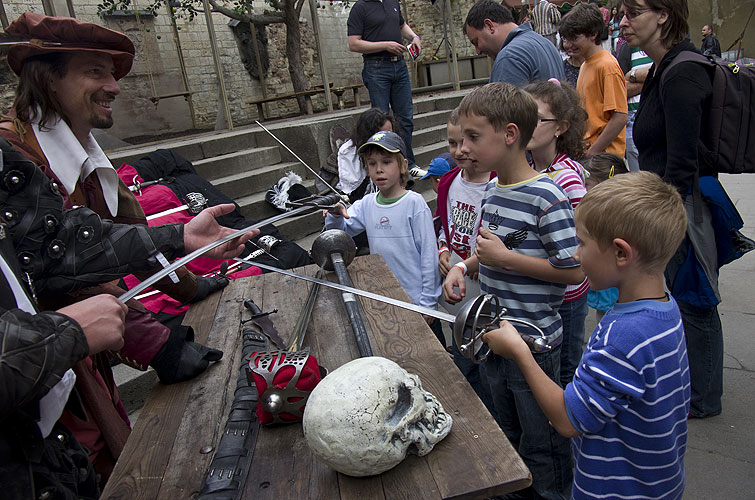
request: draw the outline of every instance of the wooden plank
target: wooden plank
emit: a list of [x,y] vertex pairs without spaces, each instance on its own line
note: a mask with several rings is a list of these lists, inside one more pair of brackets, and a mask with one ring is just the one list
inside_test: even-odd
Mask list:
[[206,341],[206,345],[224,351],[224,357],[222,361],[212,364],[205,373],[193,380],[190,397],[186,405],[186,409],[175,437],[171,458],[165,470],[164,479],[157,498],[172,499],[177,498],[188,498],[199,492],[205,473],[213,457],[213,453],[203,454],[199,451],[206,446],[215,447],[220,439],[233,397],[241,361],[240,339],[244,292],[244,287],[228,285],[224,290],[218,306],[214,323]]
[[[328,476],[334,477],[336,473],[323,464],[316,461],[307,446],[299,423],[290,425],[266,427],[260,431],[251,468],[245,486],[244,497],[259,500],[289,498],[338,498],[337,483],[332,479],[328,480]],[[276,308],[282,313],[273,317],[276,327],[288,343],[301,309],[306,301],[310,286],[297,279],[279,275],[271,274],[266,276],[264,289],[254,288],[253,293],[263,296],[264,311]],[[315,265],[296,270],[303,274],[313,275],[316,269]],[[314,332],[308,331],[303,343],[308,346]]]
[[[173,449],[174,437],[180,425],[192,385],[192,380],[178,384],[166,385],[158,384],[151,392],[146,401],[139,418],[106,486],[100,498],[127,499],[153,499],[157,497],[165,469]],[[205,340],[212,324],[221,294],[215,293],[192,307],[196,340],[201,343]]]

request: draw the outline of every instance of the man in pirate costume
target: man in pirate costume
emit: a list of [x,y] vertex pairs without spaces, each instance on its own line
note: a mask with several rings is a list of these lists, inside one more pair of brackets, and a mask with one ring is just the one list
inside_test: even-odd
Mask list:
[[[65,211],[58,184],[0,138],[0,339],[0,372],[3,382],[0,392],[0,480],[5,498],[96,498],[98,485],[90,463],[92,448],[81,448],[75,434],[64,424],[67,412],[101,425],[104,443],[97,455],[117,455],[128,434],[128,426],[118,413],[117,394],[110,394],[100,384],[107,381],[107,374],[96,373],[104,367],[104,351],[134,352],[147,349],[160,356],[162,347],[129,345],[129,332],[124,330],[131,310],[110,294],[99,294],[53,311],[41,309],[36,299],[41,294],[76,291],[95,283],[116,279],[130,272],[155,268],[158,252],[172,259],[233,232],[217,224],[215,218],[233,209],[233,205],[222,205],[206,210],[189,223],[150,227],[134,224],[114,224],[84,207]],[[244,248],[242,243],[255,233],[250,232],[215,249],[209,256],[220,259],[235,256]]]
[[[23,40],[9,49],[8,64],[20,79],[13,107],[0,123],[0,136],[40,168],[55,184],[64,201],[64,207],[86,206],[101,217],[122,224],[146,225],[145,216],[135,197],[121,181],[92,135],[91,129],[112,127],[111,104],[120,91],[117,81],[131,70],[135,47],[126,35],[99,26],[69,18],[50,17],[26,12],[5,30]],[[61,419],[88,451],[98,473],[107,478],[129,432],[128,419],[118,396],[109,363],[105,356],[87,357],[74,366],[77,375],[76,392],[81,396],[81,411],[64,411]],[[220,359],[222,352],[195,344],[190,329],[170,330],[155,320],[141,304],[132,300],[127,305],[125,345],[115,356],[131,366],[144,370],[149,366],[154,367],[162,381],[168,383],[189,379],[204,371],[210,362]],[[70,283],[37,291],[42,309],[54,310],[102,293],[118,296],[124,291],[100,276],[79,280],[70,277]],[[184,269],[179,271],[180,282],[165,281],[157,287],[182,302],[197,301],[226,284],[226,279],[198,278]],[[28,207],[11,208],[2,215],[12,227],[36,201],[27,196]],[[38,263],[31,255],[20,259],[22,271],[32,277]],[[152,267],[138,269],[145,276],[152,274],[165,260],[160,252]],[[64,253],[66,248],[58,246],[47,251]]]

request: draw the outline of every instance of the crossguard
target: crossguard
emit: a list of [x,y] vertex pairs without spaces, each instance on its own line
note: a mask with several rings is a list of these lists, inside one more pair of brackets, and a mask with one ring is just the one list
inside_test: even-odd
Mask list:
[[208,204],[208,200],[203,194],[196,192],[189,192],[185,197],[185,201],[188,209],[193,215],[199,214],[202,210],[206,208]]
[[490,349],[481,339],[484,334],[499,327],[499,323],[503,320],[524,325],[539,333],[539,338],[519,332],[519,334],[533,352],[545,352],[551,350],[552,346],[548,344],[544,332],[538,327],[530,322],[505,316],[507,310],[501,306],[497,297],[488,293],[478,297],[471,301],[467,302],[457,315],[453,327],[453,335],[460,352],[463,357],[470,359],[475,363],[485,362],[490,353]]

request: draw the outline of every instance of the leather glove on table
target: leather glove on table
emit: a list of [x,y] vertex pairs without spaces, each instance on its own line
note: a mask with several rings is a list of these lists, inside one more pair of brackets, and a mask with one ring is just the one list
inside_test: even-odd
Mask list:
[[225,287],[229,284],[230,280],[226,277],[221,275],[210,277],[197,276],[197,287],[195,296],[189,301],[190,305],[196,303],[202,300],[212,293]]
[[191,327],[181,326],[177,329],[172,331],[168,340],[150,364],[156,371],[161,382],[165,384],[171,384],[191,379],[206,370],[210,363],[221,359],[223,355],[222,351],[193,342],[194,333]]

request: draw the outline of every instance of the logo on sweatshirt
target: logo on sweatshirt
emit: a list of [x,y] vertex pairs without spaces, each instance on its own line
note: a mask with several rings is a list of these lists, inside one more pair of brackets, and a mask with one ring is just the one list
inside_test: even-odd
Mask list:
[[375,225],[375,229],[380,230],[388,230],[392,229],[392,228],[389,217],[385,216],[384,216],[379,219],[379,220],[377,224]]

